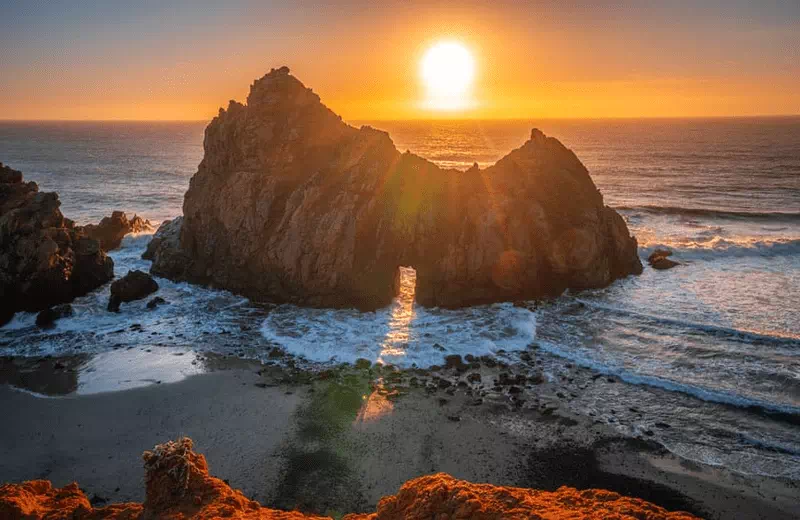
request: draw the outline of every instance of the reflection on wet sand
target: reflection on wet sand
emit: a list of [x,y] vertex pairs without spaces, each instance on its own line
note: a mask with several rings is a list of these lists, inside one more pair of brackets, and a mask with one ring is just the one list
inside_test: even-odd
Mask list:
[[393,409],[393,402],[389,399],[398,394],[396,390],[389,391],[385,388],[382,377],[372,392],[368,395],[361,396],[364,401],[358,412],[357,416],[354,423],[364,423],[374,421],[383,416],[390,414]]
[[78,387],[78,370],[89,359],[89,355],[74,355],[76,356],[54,357],[48,356],[39,358],[19,357],[0,357],[0,384],[5,384],[37,394],[54,396],[70,394],[76,391]]
[[38,358],[16,357],[0,357],[0,384],[5,384],[43,396],[62,396],[74,394],[82,395],[125,390],[156,384],[177,382],[193,375],[211,371],[245,367],[252,362],[208,353],[200,353],[187,347],[160,347],[145,345],[139,348],[119,348],[93,355],[85,354],[55,357],[47,356]]

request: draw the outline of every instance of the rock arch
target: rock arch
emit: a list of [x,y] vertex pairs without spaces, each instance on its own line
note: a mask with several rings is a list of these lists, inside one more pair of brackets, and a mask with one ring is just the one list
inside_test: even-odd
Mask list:
[[152,252],[154,274],[218,286],[256,299],[319,306],[375,308],[388,304],[394,296],[397,265],[413,266],[417,273],[417,301],[423,305],[454,307],[488,302],[543,297],[571,288],[601,287],[620,277],[642,271],[635,238],[631,237],[623,219],[607,205],[578,158],[558,141],[534,129],[529,140],[487,169],[447,170],[411,153],[399,153],[387,133],[367,126],[358,129],[348,125],[321,103],[319,98],[284,68],[273,70],[253,84],[245,105],[233,101],[207,126],[204,143],[205,155],[185,195],[183,225],[170,227],[174,240],[158,240],[161,245]]

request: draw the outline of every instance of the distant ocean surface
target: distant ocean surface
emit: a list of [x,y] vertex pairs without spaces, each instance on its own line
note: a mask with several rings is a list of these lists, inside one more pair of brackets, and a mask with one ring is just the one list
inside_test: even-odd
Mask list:
[[[547,356],[546,368],[569,362],[589,367],[632,384],[614,384],[571,406],[621,418],[637,407],[673,427],[658,434],[661,443],[684,457],[737,470],[800,479],[800,117],[691,120],[633,120],[476,122],[358,122],[388,131],[400,151],[408,149],[443,166],[466,170],[476,161],[483,168],[524,143],[534,126],[561,140],[582,159],[608,204],[620,210],[638,239],[643,260],[657,247],[669,247],[682,265],[668,271],[650,270],[601,290],[567,294],[533,312],[506,303],[451,311],[418,307],[407,290],[389,308],[372,313],[341,310],[312,310],[283,305],[267,311],[229,293],[159,280],[164,298],[174,303],[143,314],[144,301],[130,304],[119,315],[106,313],[107,287],[76,302],[76,315],[47,332],[33,326],[33,315],[21,314],[0,331],[0,354],[35,355],[59,352],[98,352],[146,341],[128,326],[139,322],[148,330],[163,332],[158,345],[192,346],[258,358],[274,343],[313,362],[352,361],[361,357],[407,366],[439,364],[445,354],[515,352],[532,346]],[[64,214],[82,224],[96,221],[117,208],[158,221],[179,215],[185,190],[202,157],[203,123],[0,123],[0,161],[22,171],[43,190],[59,192]],[[131,268],[150,268],[139,256],[150,237],[129,237],[113,255],[118,276]],[[236,342],[208,342],[208,336],[237,330]]]

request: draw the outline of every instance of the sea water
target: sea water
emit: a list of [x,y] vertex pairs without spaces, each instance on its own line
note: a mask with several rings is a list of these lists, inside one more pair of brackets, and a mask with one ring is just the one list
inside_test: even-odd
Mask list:
[[[391,306],[374,312],[309,309],[288,305],[259,306],[231,293],[157,279],[167,304],[148,312],[143,301],[125,304],[120,314],[107,313],[108,285],[74,302],[75,314],[47,332],[36,328],[33,314],[20,313],[0,331],[0,354],[30,356],[49,354],[102,353],[117,349],[175,347],[262,359],[275,344],[310,362],[351,362],[359,358],[405,366],[439,365],[446,354],[512,354],[532,347],[547,355],[546,370],[569,361],[621,379],[625,383],[601,386],[569,404],[578,411],[624,415],[628,409],[647,409],[649,418],[672,425],[658,439],[681,456],[742,471],[800,479],[800,125],[800,118],[744,118],[740,119],[463,122],[368,122],[388,131],[400,151],[408,149],[445,167],[466,169],[476,162],[484,168],[523,143],[535,126],[569,146],[586,165],[606,201],[623,215],[639,241],[642,260],[657,247],[668,247],[681,265],[669,271],[652,270],[621,280],[604,289],[566,294],[533,310],[505,303],[450,310],[421,307],[413,301],[413,271],[404,271],[404,288]],[[0,159],[40,184],[40,189],[59,192],[64,214],[81,224],[95,222],[117,208],[158,221],[180,215],[183,194],[202,156],[203,123],[0,123]],[[112,255],[118,277],[133,268],[147,270],[150,263],[139,258],[150,236],[128,236]]]

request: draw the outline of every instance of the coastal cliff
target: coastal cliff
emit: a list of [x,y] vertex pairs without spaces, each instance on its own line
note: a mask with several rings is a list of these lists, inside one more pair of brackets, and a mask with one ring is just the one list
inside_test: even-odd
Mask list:
[[[245,105],[233,101],[207,126],[204,143],[205,154],[185,196],[178,252],[155,255],[153,273],[228,289],[255,299],[319,306],[375,308],[388,304],[397,292],[398,266],[412,266],[417,272],[416,300],[423,305],[453,307],[547,296],[564,290],[603,287],[617,278],[642,271],[636,244],[621,216],[608,207],[579,159],[558,141],[534,129],[528,141],[487,169],[447,170],[413,154],[398,152],[388,134],[367,126],[356,130],[320,102],[320,98],[282,67],[254,82]],[[160,261],[178,257],[186,262]]]
[[97,288],[113,278],[113,262],[101,248],[98,241],[86,235],[84,231],[62,215],[57,193],[40,192],[35,182],[24,182],[21,172],[0,164],[0,325],[9,321],[17,311],[41,311],[53,305],[68,302]]
[[[233,518],[270,520],[320,519],[324,518],[295,511],[282,511],[262,507],[258,502],[246,498],[240,491],[232,489],[223,481],[210,475],[205,457],[194,452],[191,439],[185,438],[162,444],[144,453],[146,496],[144,503],[124,503],[95,508],[75,482],[59,489],[46,480],[38,480],[0,486],[0,517],[10,520],[35,519],[116,520]],[[381,499],[374,514],[345,514],[344,520],[399,520],[413,518],[434,518],[490,520],[503,518],[510,519],[598,519],[603,518],[665,520],[690,520],[697,517],[683,512],[670,512],[649,502],[607,491],[594,489],[581,491],[564,486],[553,492],[469,483],[440,472],[405,482],[398,494]]]

